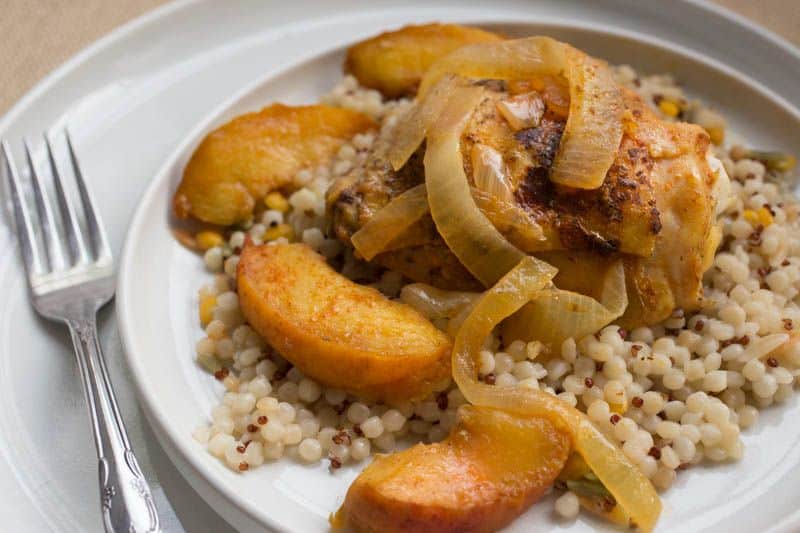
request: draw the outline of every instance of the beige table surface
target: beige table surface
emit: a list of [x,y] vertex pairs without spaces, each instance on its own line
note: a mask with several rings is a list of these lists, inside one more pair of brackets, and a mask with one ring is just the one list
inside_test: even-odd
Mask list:
[[[121,24],[165,2],[165,0],[0,0],[0,91],[0,116],[41,78],[78,51]],[[800,0],[713,0],[718,3],[740,13],[800,46]],[[671,0],[643,0],[667,2]]]
[[[6,112],[20,97],[45,75],[80,50],[121,24],[165,2],[167,0],[0,0],[0,116]],[[217,533],[235,533],[206,505],[197,505],[198,498],[158,446],[148,448],[149,467],[160,473],[156,496],[165,532],[206,531]],[[800,0],[715,0],[762,24],[800,46]],[[148,443],[155,438],[147,424],[141,424],[141,428],[130,428]],[[667,2],[672,0],[638,0],[657,2]]]

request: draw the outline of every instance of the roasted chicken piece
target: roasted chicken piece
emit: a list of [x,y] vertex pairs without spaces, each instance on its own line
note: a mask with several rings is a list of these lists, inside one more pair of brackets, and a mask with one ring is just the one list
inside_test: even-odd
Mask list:
[[[700,303],[702,274],[710,263],[720,237],[715,217],[719,197],[726,193],[727,175],[709,154],[709,136],[697,125],[662,122],[634,93],[624,90],[624,134],[617,155],[600,189],[579,190],[553,184],[548,177],[563,132],[569,95],[557,79],[550,79],[521,84],[492,80],[478,81],[488,89],[460,140],[466,174],[476,188],[474,177],[485,170],[473,155],[476,150],[495,154],[512,194],[505,202],[543,229],[543,240],[522,239],[480,205],[498,229],[519,248],[532,254],[548,253],[556,262],[571,261],[577,266],[558,277],[559,288],[579,288],[599,268],[622,256],[625,260],[630,305],[622,321],[629,325],[655,322],[666,317],[674,308],[695,309]],[[344,177],[329,190],[328,199],[330,219],[337,236],[345,242],[383,206],[400,193],[424,181],[423,146],[397,173],[384,157],[393,136],[385,127],[380,141],[365,166]],[[481,286],[449,251],[428,215],[393,242],[388,250],[374,260],[413,279],[447,289],[475,289]],[[538,111],[509,116],[508,102],[519,104],[520,98],[542,102]]]

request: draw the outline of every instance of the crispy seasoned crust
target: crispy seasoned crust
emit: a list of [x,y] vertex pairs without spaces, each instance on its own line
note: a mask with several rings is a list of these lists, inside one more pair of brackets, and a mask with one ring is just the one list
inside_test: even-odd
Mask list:
[[[649,178],[653,163],[642,143],[626,134],[616,161],[602,187],[595,190],[576,190],[554,185],[548,177],[565,124],[564,117],[549,110],[538,126],[514,132],[497,109],[497,102],[508,95],[504,83],[483,83],[490,90],[476,111],[461,140],[467,176],[472,175],[469,153],[475,144],[488,146],[503,154],[515,192],[515,200],[544,231],[546,239],[537,243],[526,243],[526,252],[560,249],[587,249],[605,253],[620,251],[645,256],[651,254],[660,223]],[[424,180],[423,156],[424,146],[396,173],[384,158],[388,141],[380,142],[365,166],[336,184],[328,195],[333,227],[338,237],[345,241],[391,199]],[[432,254],[431,245],[444,246],[427,216],[403,237],[403,248],[426,245],[426,254]],[[407,258],[400,262],[395,258],[378,258],[385,264],[413,263],[418,271],[419,262]],[[466,274],[465,269],[457,275],[428,274],[426,281],[437,278],[455,280]],[[435,268],[452,262],[436,256],[430,261]],[[420,272],[415,272],[409,276],[420,280]],[[629,93],[627,99],[637,98]]]

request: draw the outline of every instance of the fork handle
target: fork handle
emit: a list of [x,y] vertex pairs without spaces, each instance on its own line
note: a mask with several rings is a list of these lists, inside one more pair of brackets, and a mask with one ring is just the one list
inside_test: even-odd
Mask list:
[[99,478],[102,516],[106,531],[110,533],[151,533],[160,532],[159,520],[153,498],[147,482],[142,473],[129,441],[112,388],[98,339],[95,314],[91,313],[87,318],[67,321],[75,351],[93,428],[94,439],[99,461]]

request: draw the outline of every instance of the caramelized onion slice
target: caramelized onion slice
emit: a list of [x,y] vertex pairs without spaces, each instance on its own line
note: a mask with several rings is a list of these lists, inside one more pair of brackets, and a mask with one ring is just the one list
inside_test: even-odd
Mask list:
[[625,274],[622,261],[616,261],[608,270],[604,277],[599,301],[589,296],[552,287],[542,290],[537,297],[504,322],[502,329],[504,338],[510,340],[540,341],[557,353],[563,341],[571,337],[577,340],[587,335],[593,334],[623,314],[628,304],[625,280]]
[[641,472],[608,438],[593,425],[586,415],[550,394],[537,389],[491,386],[478,381],[477,359],[486,338],[498,324],[539,294],[551,281],[555,273],[552,267],[532,257],[525,257],[493,287],[484,293],[462,325],[455,340],[452,365],[454,379],[467,400],[475,405],[498,408],[517,414],[546,417],[570,433],[575,451],[580,454],[597,477],[639,528],[648,533],[653,529],[661,510],[661,502],[651,483]]
[[386,250],[388,245],[397,237],[402,234],[413,224],[428,213],[427,193],[424,183],[405,191],[379,210],[365,225],[352,235],[351,242],[355,248],[366,260],[370,260],[378,254]]
[[487,145],[475,143],[472,148],[471,153],[472,177],[477,189],[502,202],[513,202],[513,193],[507,168],[502,155],[495,149]]
[[[427,189],[424,183],[406,191],[395,198],[375,214],[363,227],[353,234],[351,240],[355,248],[366,260],[370,260],[380,253],[389,250],[391,245],[415,223],[430,212],[427,200]],[[470,188],[472,198],[483,213],[500,232],[514,245],[524,250],[534,250],[540,248],[545,239],[542,227],[531,218],[529,214],[512,201],[502,201],[488,193],[475,188]]]
[[422,283],[413,283],[403,287],[400,294],[400,301],[411,306],[424,316],[430,320],[453,317],[459,314],[462,309],[472,304],[481,295],[477,293],[464,291],[450,291],[441,289]]
[[601,186],[609,169],[615,158],[622,138],[622,117],[623,109],[621,93],[610,72],[607,65],[566,44],[547,37],[536,37],[470,45],[460,48],[433,64],[420,85],[418,98],[423,99],[444,76],[454,74],[469,78],[517,80],[542,76],[564,76],[568,82],[570,97],[569,112],[566,125],[550,175],[552,182],[581,189],[593,189]]
[[566,69],[570,92],[570,109],[567,121],[550,175],[552,181],[562,185],[583,189],[594,189],[601,186],[609,169],[615,160],[622,137],[622,120],[623,106],[620,91],[606,65],[570,47],[566,54],[575,58],[567,61]]
[[395,171],[399,170],[408,160],[421,144],[427,133],[442,111],[452,92],[459,84],[463,84],[464,80],[452,75],[445,75],[431,88],[430,93],[424,98],[418,98],[412,106],[400,119],[394,130],[392,143],[387,154],[387,158]]
[[507,240],[520,249],[526,251],[539,249],[546,245],[544,231],[541,225],[534,220],[531,215],[518,205],[514,200],[504,201],[474,187],[471,191],[473,199],[481,211]]
[[475,108],[483,96],[483,89],[479,87],[461,87],[454,89],[436,124],[428,133],[424,163],[429,207],[438,231],[450,249],[467,269],[486,286],[490,286],[517,264],[524,254],[507,240],[503,236],[477,206],[471,195],[469,183],[465,174],[460,146],[460,137]]
[[538,92],[529,92],[522,94],[516,95],[500,102],[497,105],[498,110],[506,120],[514,131],[538,126],[545,111],[545,102]]

